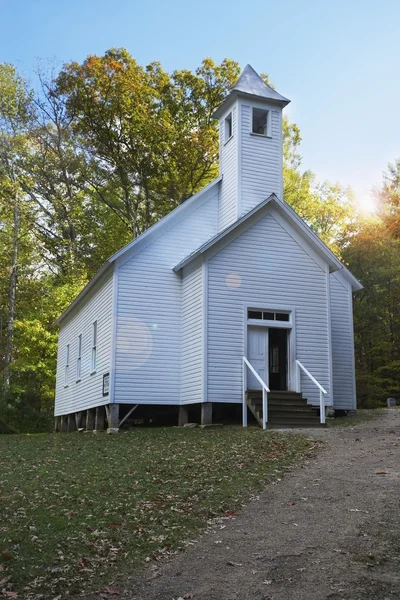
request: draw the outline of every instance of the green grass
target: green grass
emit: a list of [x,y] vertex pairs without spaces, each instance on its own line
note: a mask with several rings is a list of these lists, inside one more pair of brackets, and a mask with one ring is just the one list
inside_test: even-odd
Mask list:
[[204,529],[211,518],[237,511],[250,492],[262,489],[269,481],[280,476],[287,467],[310,450],[313,442],[302,436],[231,427],[212,430],[164,428],[135,430],[114,436],[85,434],[2,435],[0,439],[0,580],[9,577],[8,589],[18,592],[18,597],[33,598],[40,592],[42,599],[96,589],[114,581],[116,573],[123,575],[168,551],[172,551]]
[[327,420],[328,427],[347,426],[355,426],[373,420],[382,414],[382,409],[359,409],[356,413],[345,416]]

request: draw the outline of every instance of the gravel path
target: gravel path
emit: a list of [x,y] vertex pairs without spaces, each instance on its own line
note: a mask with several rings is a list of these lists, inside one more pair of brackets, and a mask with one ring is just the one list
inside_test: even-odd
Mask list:
[[130,580],[129,600],[175,600],[179,598],[198,600],[365,600],[385,600],[400,599],[400,530],[399,526],[400,482],[400,410],[385,410],[378,419],[353,427],[338,427],[325,430],[307,430],[306,434],[325,441],[322,449],[301,468],[295,469],[275,485],[270,485],[261,496],[247,505],[239,517],[219,525],[184,552]]

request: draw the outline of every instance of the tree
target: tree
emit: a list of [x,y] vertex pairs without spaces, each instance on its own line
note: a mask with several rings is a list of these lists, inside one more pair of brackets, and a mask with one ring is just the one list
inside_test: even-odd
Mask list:
[[400,157],[393,162],[389,164],[386,172],[383,177],[383,184],[377,195],[379,211],[381,217],[387,228],[389,234],[399,239],[400,237]]
[[400,371],[400,240],[388,235],[386,225],[378,216],[358,223],[356,229],[350,230],[342,251],[345,260],[352,272],[362,282],[364,289],[354,295],[354,314],[355,348],[358,396],[361,406],[371,406],[378,402],[384,401],[386,397],[400,391],[399,381]]
[[57,79],[57,92],[64,96],[68,114],[74,131],[94,173],[90,182],[101,201],[121,219],[135,237],[214,178],[217,173],[218,131],[210,118],[238,74],[238,65],[232,61],[225,60],[219,66],[207,58],[195,73],[188,71],[177,71],[170,75],[164,72],[159,63],[153,63],[144,69],[124,50],[113,49],[106,52],[103,57],[89,56],[82,64],[74,63],[65,66]]
[[19,239],[21,233],[20,221],[21,217],[21,185],[22,177],[19,165],[21,155],[24,151],[25,141],[24,134],[31,115],[31,95],[25,83],[12,65],[0,64],[0,181],[1,199],[4,213],[7,206],[12,210],[12,253],[10,271],[8,298],[7,339],[4,363],[4,389],[8,390],[10,383],[10,367],[12,359],[16,294],[17,287],[18,265]]

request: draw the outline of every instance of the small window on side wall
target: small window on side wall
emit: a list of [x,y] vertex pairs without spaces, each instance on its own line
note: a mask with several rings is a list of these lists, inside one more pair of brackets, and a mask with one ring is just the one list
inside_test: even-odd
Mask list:
[[232,113],[228,113],[230,114],[225,118],[225,128],[224,141],[226,142],[231,138],[233,133],[232,124]]
[[66,354],[65,373],[65,379],[64,384],[66,388],[69,384],[69,361],[70,351],[70,347],[69,343],[66,347]]
[[77,382],[81,380],[81,372],[82,352],[82,335],[81,333],[78,337],[78,346],[76,372],[76,378]]
[[91,367],[91,371],[93,374],[96,370],[97,358],[97,321],[95,321],[92,326],[92,346]]
[[253,108],[252,113],[252,133],[255,134],[267,136],[269,128],[268,125],[269,115],[269,111],[264,109]]

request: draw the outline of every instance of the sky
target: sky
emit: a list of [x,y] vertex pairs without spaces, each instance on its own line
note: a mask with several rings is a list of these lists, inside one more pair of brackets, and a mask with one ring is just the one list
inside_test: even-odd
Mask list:
[[313,170],[317,178],[352,187],[359,202],[368,208],[373,201],[372,188],[379,186],[388,163],[400,155],[400,0],[0,0],[0,62],[12,62],[25,77],[32,78],[39,59],[49,60],[58,65],[73,60],[81,61],[89,54],[101,54],[110,47],[125,47],[141,65],[157,60],[169,71],[183,68],[194,69],[208,56],[219,62],[226,57],[236,60],[244,67],[248,62],[259,72],[267,72],[277,91],[293,101],[284,111],[301,128],[303,168]]

